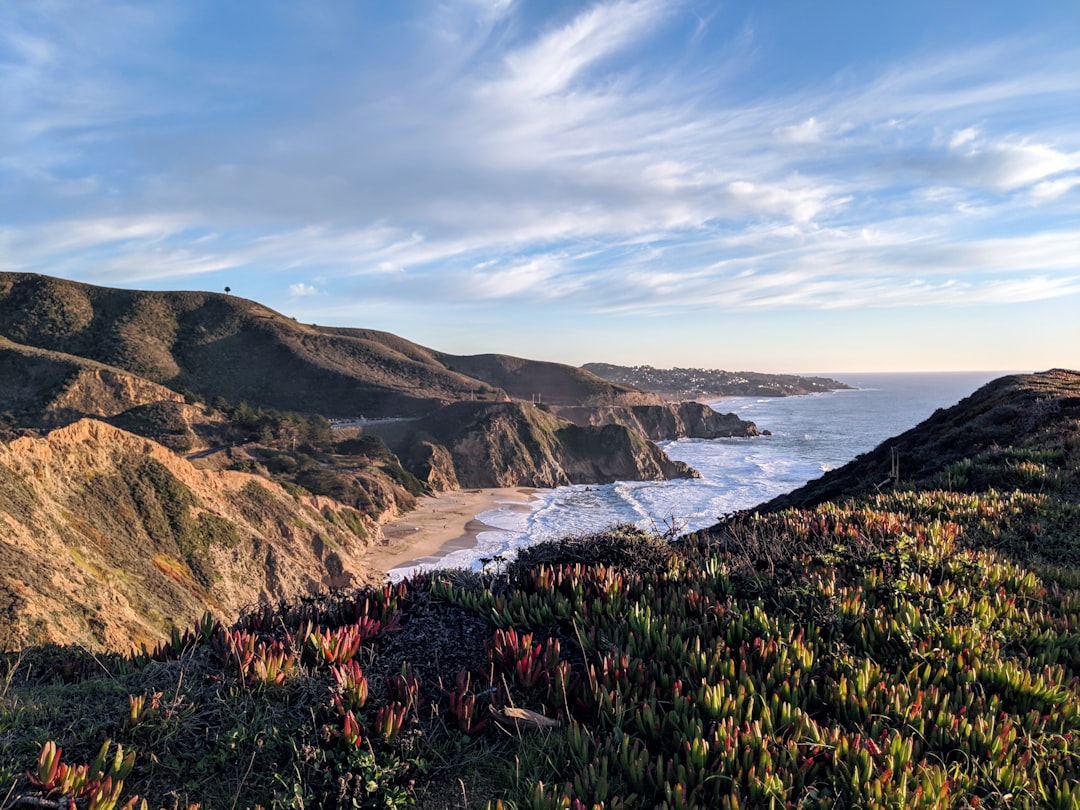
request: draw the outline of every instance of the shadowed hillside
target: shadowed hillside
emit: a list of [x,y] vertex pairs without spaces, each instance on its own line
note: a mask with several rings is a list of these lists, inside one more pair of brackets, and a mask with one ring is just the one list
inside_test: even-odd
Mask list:
[[536,394],[552,404],[593,405],[639,405],[659,403],[659,398],[566,365],[496,355],[454,356],[435,352],[392,334],[373,330],[305,325],[247,299],[217,293],[132,291],[99,287],[38,275],[0,272],[0,334],[17,343],[85,358],[119,368],[178,391],[189,390],[203,397],[328,416],[416,416],[457,400],[531,399]]
[[15,344],[0,335],[0,412],[5,412],[15,421],[33,426],[61,424],[85,416],[110,417],[136,407],[159,402],[183,403],[183,397],[174,391],[117,368],[76,356]]
[[446,402],[473,397],[501,399],[506,395],[485,384],[445,368],[427,350],[394,336],[374,331],[333,329],[304,325],[249,300],[216,293],[130,291],[91,286],[38,275],[0,273],[0,333],[15,342],[79,356],[117,367],[179,391],[187,389],[206,397],[331,416],[409,415],[426,412]]
[[438,354],[439,359],[449,368],[480,380],[505,391],[514,398],[531,401],[535,397],[548,405],[618,406],[655,405],[663,401],[658,395],[646,393],[631,386],[604,380],[586,370],[562,364],[529,360],[496,354],[461,356]]
[[901,484],[920,487],[945,475],[944,486],[967,489],[979,484],[976,476],[964,472],[965,465],[952,466],[963,459],[996,457],[1006,448],[1037,451],[1058,450],[1063,443],[1076,442],[1080,434],[1080,372],[1056,369],[1041,374],[1008,376],[992,381],[951,408],[940,410],[914,428],[886,441],[873,450],[799,488],[760,506],[761,511],[792,507],[810,507],[827,500],[876,492],[879,486],[892,487],[890,476],[895,451]]

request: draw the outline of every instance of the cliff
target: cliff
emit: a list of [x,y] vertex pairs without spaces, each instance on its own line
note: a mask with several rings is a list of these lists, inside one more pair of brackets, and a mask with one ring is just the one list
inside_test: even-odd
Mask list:
[[580,426],[622,425],[653,441],[693,438],[709,439],[732,437],[749,437],[761,435],[755,423],[742,420],[734,413],[721,414],[703,403],[688,401],[658,405],[641,405],[626,407],[612,406],[602,407],[566,406],[552,409],[558,416]]
[[919,425],[880,444],[877,448],[799,488],[759,506],[757,510],[772,511],[789,507],[808,508],[829,500],[862,495],[892,488],[897,483],[892,477],[894,452],[899,474],[899,483],[904,486],[927,485],[936,477],[934,484],[952,489],[978,488],[978,474],[959,462],[981,454],[1000,454],[1000,448],[1075,453],[1080,439],[1075,428],[1080,422],[1080,372],[1057,369],[1038,374],[1006,376],[992,381],[952,407],[939,410]]
[[360,582],[365,522],[358,513],[326,498],[296,497],[264,478],[240,473],[201,470],[162,446],[96,420],[84,419],[37,438],[25,437],[0,445],[0,634],[0,650],[48,642],[81,644],[91,649],[125,650],[164,638],[170,625],[188,626],[206,610],[230,622],[244,607]]
[[[463,402],[450,405],[421,420],[372,426],[368,429],[379,434],[410,468],[427,469],[428,480],[456,480],[461,487],[488,487],[521,486],[551,487],[575,483],[604,483],[620,480],[659,480],[697,475],[690,468],[665,456],[660,449],[623,425],[581,427],[560,419],[543,409],[522,403],[493,403]],[[452,470],[447,470],[446,459],[452,463]]]

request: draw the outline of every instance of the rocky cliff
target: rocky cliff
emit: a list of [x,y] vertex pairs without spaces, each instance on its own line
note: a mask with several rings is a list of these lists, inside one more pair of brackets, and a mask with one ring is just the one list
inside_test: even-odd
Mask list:
[[[669,459],[654,445],[623,425],[580,427],[530,404],[462,402],[450,405],[422,420],[370,428],[380,434],[410,468],[427,468],[430,481],[455,479],[462,487],[536,486],[551,487],[575,483],[604,483],[619,480],[658,480],[696,475],[687,465]],[[447,456],[452,463],[452,472],[445,469]]]
[[580,426],[622,425],[653,441],[693,438],[710,439],[726,437],[749,437],[761,435],[755,423],[742,420],[734,413],[720,414],[705,404],[689,401],[659,405],[641,405],[626,407],[610,406],[604,407],[567,406],[552,408],[558,416]]
[[294,496],[270,481],[248,474],[200,470],[162,446],[96,420],[84,419],[37,438],[25,437],[0,445],[0,638],[0,648],[9,649],[46,642],[78,643],[92,649],[127,649],[162,639],[170,625],[188,626],[206,610],[231,621],[244,606],[355,583],[362,569],[364,518],[330,499]]

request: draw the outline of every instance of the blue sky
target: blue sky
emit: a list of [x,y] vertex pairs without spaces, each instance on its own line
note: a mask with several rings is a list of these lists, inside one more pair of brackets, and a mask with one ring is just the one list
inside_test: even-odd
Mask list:
[[460,0],[456,2],[120,2],[8,0],[0,5],[0,267],[131,289],[231,289],[305,322],[384,329],[441,350],[459,353],[501,352],[576,364],[598,361],[773,371],[988,370],[1080,365],[1080,2],[769,2]]

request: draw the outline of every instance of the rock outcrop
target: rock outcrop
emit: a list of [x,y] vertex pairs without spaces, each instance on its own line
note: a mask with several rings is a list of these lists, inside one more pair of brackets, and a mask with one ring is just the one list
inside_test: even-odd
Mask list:
[[[442,448],[452,461],[454,477],[461,487],[489,487],[522,486],[551,487],[577,483],[604,483],[620,480],[658,480],[696,476],[690,468],[667,457],[662,451],[634,431],[621,425],[579,427],[530,404],[464,402],[450,405],[420,421],[370,428],[379,433],[411,469],[431,464],[431,458],[445,458],[437,448]],[[445,468],[439,475],[449,480]]]
[[246,606],[359,582],[365,543],[355,530],[364,526],[359,514],[328,498],[296,497],[268,480],[244,473],[201,470],[162,446],[97,420],[83,419],[38,438],[25,437],[0,445],[0,634],[0,650],[48,642],[80,644],[92,649],[126,650],[163,639],[171,625],[188,626],[206,610],[229,622]]
[[733,437],[749,437],[761,435],[755,423],[742,420],[735,413],[720,414],[705,404],[689,401],[659,405],[642,405],[626,407],[611,406],[605,407],[566,406],[552,409],[558,416],[580,426],[622,425],[635,431],[653,441],[693,438],[709,439]]

